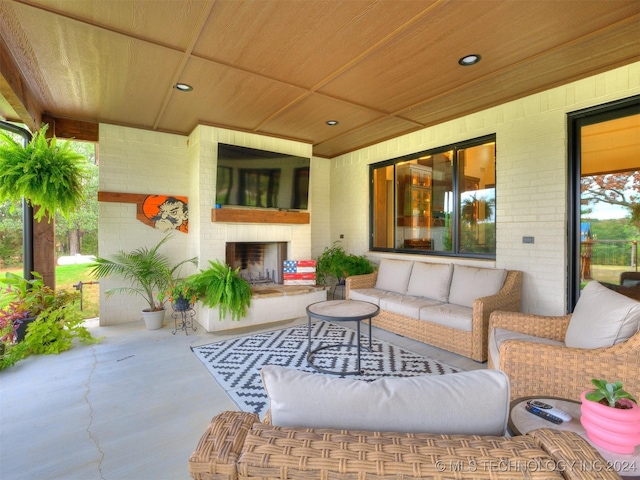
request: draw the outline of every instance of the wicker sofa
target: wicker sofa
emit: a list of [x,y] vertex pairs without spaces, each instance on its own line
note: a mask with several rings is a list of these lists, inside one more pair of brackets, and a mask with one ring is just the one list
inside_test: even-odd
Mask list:
[[471,267],[458,265],[383,259],[377,271],[371,274],[352,276],[346,279],[345,298],[369,301],[380,306],[380,314],[373,319],[373,325],[404,336],[483,362],[488,358],[488,335],[489,317],[493,311],[520,311],[522,271]]
[[202,436],[189,460],[189,472],[195,480],[229,479],[354,480],[402,480],[459,478],[494,479],[619,478],[615,472],[607,471],[606,462],[583,438],[572,432],[541,429],[516,437],[506,437],[510,394],[509,379],[502,371],[485,369],[441,375],[419,375],[411,377],[383,377],[370,382],[308,372],[276,365],[265,365],[259,374],[269,399],[269,410],[263,422],[253,413],[228,411],[215,416]]
[[620,479],[619,474],[607,468],[607,462],[578,434],[545,428],[517,437],[464,435],[410,434],[383,432],[285,427],[276,427],[260,421],[257,415],[248,412],[226,411],[214,417],[190,457],[188,465],[191,477],[195,480],[277,479],[304,480],[323,479],[346,480],[398,480],[467,478],[480,479],[593,479]]

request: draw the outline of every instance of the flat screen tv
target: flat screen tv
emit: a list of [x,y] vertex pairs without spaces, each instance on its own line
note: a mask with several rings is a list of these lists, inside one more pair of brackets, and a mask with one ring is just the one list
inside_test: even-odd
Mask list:
[[304,210],[308,208],[310,158],[302,157],[219,143],[218,152],[216,191],[216,204],[224,206],[237,206],[271,208],[286,210]]

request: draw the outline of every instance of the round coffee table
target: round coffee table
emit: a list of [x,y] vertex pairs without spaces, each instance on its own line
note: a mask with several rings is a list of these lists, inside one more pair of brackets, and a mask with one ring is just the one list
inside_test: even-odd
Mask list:
[[[362,347],[361,343],[360,324],[362,320],[369,319],[369,343],[368,350],[371,351],[371,318],[379,314],[379,306],[368,302],[352,300],[330,300],[318,302],[310,305],[306,309],[308,317],[308,345],[307,364],[317,371],[330,374],[347,375],[357,375],[362,373],[361,366],[361,351]],[[357,326],[357,343],[353,344],[332,344],[320,346],[312,350],[311,345],[312,340],[311,335],[311,318],[329,321],[355,321]],[[355,370],[345,371],[335,371],[323,369],[313,364],[312,359],[313,355],[321,350],[329,349],[332,348],[357,348],[357,361]]]
[[[640,474],[640,446],[636,448],[633,454],[627,455],[618,454],[599,447],[591,442],[580,422],[581,413],[580,408],[581,403],[577,401],[554,397],[522,397],[511,402],[508,423],[508,430],[511,435],[522,435],[532,430],[540,428],[551,428],[576,432],[595,448],[608,463],[601,468],[609,468],[615,470],[623,479],[637,478]],[[539,400],[569,413],[573,417],[570,421],[557,425],[532,414],[525,409],[527,400]]]

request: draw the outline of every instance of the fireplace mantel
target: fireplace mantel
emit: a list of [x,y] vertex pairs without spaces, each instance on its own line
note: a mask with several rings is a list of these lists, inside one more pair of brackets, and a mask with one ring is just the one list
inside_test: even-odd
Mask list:
[[307,212],[289,211],[254,209],[232,208],[213,208],[211,214],[212,222],[241,223],[283,224],[310,224],[310,214]]

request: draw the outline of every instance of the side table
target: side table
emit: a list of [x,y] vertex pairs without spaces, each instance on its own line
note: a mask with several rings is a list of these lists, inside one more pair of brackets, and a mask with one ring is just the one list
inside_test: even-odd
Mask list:
[[[362,373],[361,366],[361,350],[368,347],[362,347],[361,341],[360,326],[362,320],[368,319],[369,323],[368,350],[371,351],[372,344],[371,339],[372,324],[371,319],[375,316],[379,314],[379,306],[368,302],[352,300],[329,300],[313,303],[307,307],[308,323],[308,336],[307,359],[308,365],[317,371],[322,373],[344,375],[359,375]],[[311,321],[312,318],[329,321],[356,321],[356,344],[332,344],[320,346],[312,350]],[[315,365],[312,360],[313,355],[319,351],[331,348],[356,348],[356,353],[357,357],[355,370],[347,371],[334,371],[321,368]]]
[[[589,440],[585,431],[580,422],[581,413],[580,408],[581,403],[577,401],[554,397],[522,397],[511,402],[508,423],[508,431],[512,436],[521,435],[539,428],[551,428],[559,430],[572,431],[577,433],[593,446],[608,463],[600,468],[611,468],[620,474],[623,479],[640,479],[640,446],[636,447],[634,453],[629,455],[618,454],[607,450],[595,445]],[[570,421],[557,425],[532,414],[525,409],[527,400],[539,400],[569,413],[573,417]]]

